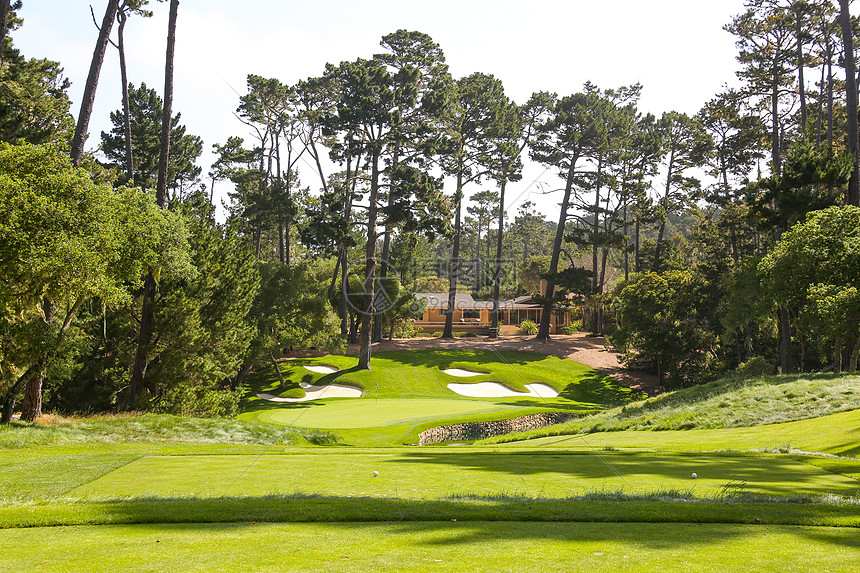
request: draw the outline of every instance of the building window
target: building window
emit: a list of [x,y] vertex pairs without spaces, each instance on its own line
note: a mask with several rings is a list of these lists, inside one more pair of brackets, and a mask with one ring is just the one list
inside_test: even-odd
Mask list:
[[463,319],[480,319],[480,310],[476,309],[463,309]]

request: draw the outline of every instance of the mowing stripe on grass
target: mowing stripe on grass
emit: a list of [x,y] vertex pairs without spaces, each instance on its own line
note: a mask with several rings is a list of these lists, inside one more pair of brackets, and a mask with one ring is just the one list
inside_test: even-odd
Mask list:
[[44,504],[0,509],[0,529],[78,525],[100,525],[146,523],[323,522],[365,522],[492,521],[592,523],[601,522],[636,523],[712,523],[798,525],[860,528],[860,513],[855,505],[816,503],[737,503],[715,500],[663,501],[616,501],[596,499],[553,500],[524,498],[419,500],[306,496],[292,496],[283,498],[162,499]]
[[[485,495],[515,495],[560,498],[597,492],[622,490],[628,494],[643,494],[662,491],[684,491],[703,498],[730,492],[778,495],[833,494],[850,498],[860,493],[860,481],[784,456],[676,455],[595,454],[460,452],[455,449],[433,449],[390,453],[350,453],[346,451],[252,456],[146,456],[73,490],[69,495],[77,498],[146,497],[205,497],[309,494],[420,499],[441,499],[456,494]],[[600,457],[610,457],[612,470]],[[241,482],[234,480],[239,472],[245,472]]]
[[151,525],[13,530],[0,532],[0,547],[8,570],[63,572],[165,571],[212,572],[244,570],[262,573],[293,571],[339,572],[346,570],[369,571],[515,571],[587,571],[591,573],[626,571],[768,572],[854,571],[860,556],[855,532],[828,528],[681,524],[584,524],[573,528],[564,523],[444,523],[376,524],[352,523],[330,524],[265,524]]

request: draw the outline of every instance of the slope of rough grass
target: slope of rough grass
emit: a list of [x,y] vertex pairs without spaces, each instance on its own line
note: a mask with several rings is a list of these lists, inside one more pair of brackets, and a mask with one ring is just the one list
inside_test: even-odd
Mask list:
[[650,431],[626,430],[620,431],[558,435],[529,439],[525,441],[512,441],[496,445],[506,448],[533,448],[594,451],[599,450],[615,450],[651,452],[747,452],[784,453],[798,454],[815,452],[845,457],[860,455],[860,409],[822,417],[775,424],[738,428]]
[[494,443],[563,435],[632,430],[681,430],[747,427],[813,418],[860,408],[860,378],[855,374],[831,375],[807,375],[770,376],[747,379],[728,378],[703,385],[668,393],[642,401],[632,403],[565,423],[525,433],[511,434],[488,439],[481,443]]
[[305,444],[322,444],[334,442],[334,436],[323,432],[280,428],[261,423],[219,418],[184,418],[168,415],[142,414],[124,414],[81,417],[64,417],[48,415],[32,424],[17,422],[0,426],[0,449],[21,448],[43,445],[68,445],[90,443],[128,443],[143,442],[237,444],[266,444],[279,443],[300,445]]

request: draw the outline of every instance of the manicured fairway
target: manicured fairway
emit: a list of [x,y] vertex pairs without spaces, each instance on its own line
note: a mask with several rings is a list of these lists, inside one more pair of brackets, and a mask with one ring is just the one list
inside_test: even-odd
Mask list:
[[808,572],[855,571],[860,558],[860,537],[855,529],[778,526],[748,526],[709,524],[657,524],[478,522],[415,522],[386,524],[345,523],[335,524],[158,524],[94,527],[65,527],[0,530],[0,552],[5,570],[59,572],[172,571],[192,572],[239,571],[269,572],[302,571],[585,571]]
[[415,499],[442,498],[458,495],[490,496],[499,494],[557,498],[622,490],[628,495],[680,490],[699,497],[713,497],[723,493],[752,493],[778,495],[807,494],[831,494],[856,497],[860,491],[860,481],[784,456],[660,455],[598,453],[569,455],[438,450],[415,452],[330,452],[250,456],[147,456],[134,461],[68,492],[70,497],[79,498],[267,496],[301,493],[343,497],[364,496]]

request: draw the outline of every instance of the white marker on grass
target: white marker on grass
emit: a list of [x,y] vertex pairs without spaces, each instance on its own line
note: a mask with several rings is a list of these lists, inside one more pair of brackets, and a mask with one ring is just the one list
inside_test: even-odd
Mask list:
[[692,474],[692,478],[695,479],[699,476],[696,475],[698,474],[694,472]]
[[380,474],[379,473],[378,471],[373,471],[373,476],[376,477]]

